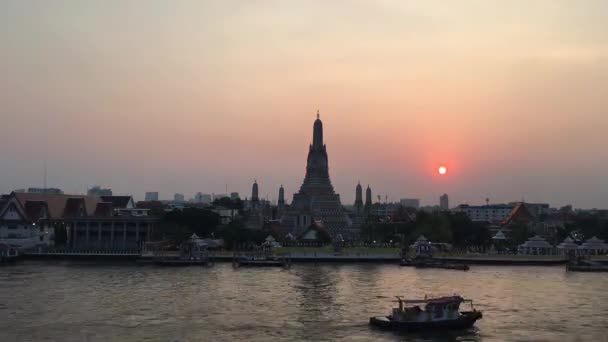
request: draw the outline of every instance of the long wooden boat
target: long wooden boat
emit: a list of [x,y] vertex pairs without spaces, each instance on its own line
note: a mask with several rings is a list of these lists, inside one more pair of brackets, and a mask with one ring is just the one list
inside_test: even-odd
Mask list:
[[[477,320],[482,318],[482,312],[474,309],[471,300],[467,300],[457,295],[454,296],[442,297],[420,300],[404,300],[397,296],[398,307],[392,309],[391,313],[387,316],[379,316],[371,317],[369,321],[370,325],[380,328],[390,330],[396,330],[409,332],[432,331],[451,330],[466,329],[472,327]],[[471,306],[471,311],[459,311],[460,304],[467,303]]]

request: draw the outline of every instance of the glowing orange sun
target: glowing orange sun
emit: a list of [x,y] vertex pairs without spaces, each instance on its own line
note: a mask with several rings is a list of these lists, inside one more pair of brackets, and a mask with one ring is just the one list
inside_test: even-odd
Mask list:
[[446,166],[440,166],[438,169],[438,173],[441,175],[445,175],[446,174],[448,170]]

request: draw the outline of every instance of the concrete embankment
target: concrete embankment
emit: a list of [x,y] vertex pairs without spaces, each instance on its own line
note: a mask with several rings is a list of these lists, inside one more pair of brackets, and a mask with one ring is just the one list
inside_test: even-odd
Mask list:
[[500,265],[523,266],[539,266],[562,265],[566,264],[567,260],[561,258],[531,257],[525,258],[517,256],[509,257],[475,256],[477,257],[458,257],[453,256],[449,257],[437,257],[433,259],[449,262],[462,263],[473,265]]
[[[470,265],[500,265],[523,266],[542,266],[561,265],[566,264],[566,260],[558,257],[532,256],[528,257],[520,256],[492,256],[488,255],[468,256],[449,256],[435,257],[434,260],[452,263],[462,263]],[[397,253],[353,253],[336,255],[329,253],[292,253],[286,257],[293,263],[373,263],[400,264],[401,258]],[[117,259],[130,260],[151,260],[150,255],[146,257],[136,252],[127,253],[123,252],[112,253],[108,252],[101,252],[97,253],[91,252],[70,252],[62,253],[54,252],[52,253],[25,253],[21,257],[27,259],[78,259],[101,260]],[[216,254],[210,254],[213,260],[219,262],[231,262],[235,259],[232,253],[221,252]]]

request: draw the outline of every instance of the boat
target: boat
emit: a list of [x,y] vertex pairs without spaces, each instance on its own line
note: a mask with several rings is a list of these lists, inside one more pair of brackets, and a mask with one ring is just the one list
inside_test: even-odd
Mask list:
[[185,258],[181,256],[160,256],[153,259],[154,264],[165,266],[207,266],[213,264],[209,257],[187,257]]
[[[472,300],[465,299],[457,294],[453,296],[408,300],[397,297],[398,307],[392,309],[390,315],[386,316],[379,316],[371,317],[369,322],[372,326],[388,330],[396,330],[409,332],[432,331],[453,330],[466,329],[472,327],[477,320],[482,318],[482,312],[476,310],[473,306]],[[462,302],[470,305],[470,311],[460,311],[459,309]]]
[[291,261],[287,254],[283,254],[282,256],[278,256],[273,252],[274,244],[274,239],[270,237],[260,246],[260,248],[256,253],[248,255],[240,255],[234,254],[233,261],[233,267],[282,267],[289,268],[291,265]]
[[4,242],[0,242],[0,264],[3,264],[16,261],[19,256],[19,252],[18,252],[17,248],[14,247]]
[[252,256],[254,257],[244,256],[236,258],[236,262],[239,267],[247,266],[252,267],[289,267],[289,260],[270,257],[260,257]]
[[154,264],[165,266],[204,266],[213,265],[213,260],[210,258],[207,246],[196,234],[193,234],[188,241],[182,244],[179,255],[169,255],[157,254],[152,259]]
[[409,266],[419,268],[432,268],[445,269],[467,271],[470,269],[469,266],[463,263],[458,263],[448,262],[427,258],[416,258],[413,260],[407,258],[403,258],[400,264],[402,266]]
[[568,263],[566,267],[567,271],[580,272],[608,272],[608,263],[597,260],[579,259]]

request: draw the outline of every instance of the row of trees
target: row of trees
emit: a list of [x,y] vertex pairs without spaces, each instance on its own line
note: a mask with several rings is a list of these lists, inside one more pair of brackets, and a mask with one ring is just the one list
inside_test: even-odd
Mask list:
[[235,220],[227,225],[221,225],[219,214],[207,209],[195,208],[184,208],[186,209],[168,212],[157,226],[154,234],[153,239],[158,240],[168,240],[175,243],[179,243],[185,240],[193,234],[203,237],[222,238],[226,246],[242,246],[253,243],[258,244],[264,241],[269,232],[258,230],[247,229],[242,220]]
[[368,242],[402,242],[405,244],[411,244],[421,235],[423,235],[433,242],[439,242],[450,243],[457,247],[465,247],[476,246],[484,248],[489,247],[492,237],[487,226],[473,222],[463,213],[438,212],[430,213],[421,211],[416,214],[416,219],[411,221],[399,222],[369,222],[363,225],[361,233],[364,240]]
[[[400,222],[378,222],[372,218],[361,229],[361,239],[365,242],[412,244],[421,234],[434,242],[443,242],[452,244],[456,248],[465,248],[476,247],[482,250],[489,248],[492,244],[492,235],[488,225],[484,223],[473,222],[463,213],[439,212],[428,213],[422,211],[415,213],[415,220],[405,219]],[[242,220],[236,220],[227,225],[221,225],[219,216],[211,210],[199,208],[187,208],[180,211],[167,212],[155,231],[154,240],[166,239],[176,242],[181,242],[194,233],[202,237],[222,238],[228,247],[245,245],[254,243],[259,244],[270,234],[277,235],[269,229],[256,230],[248,229]],[[565,226],[557,229],[555,233],[556,241],[561,241],[568,236],[578,236],[582,239],[597,236],[602,239],[608,240],[608,216],[599,214],[578,214],[573,216]],[[522,224],[515,224],[510,227],[510,243],[514,246],[522,243],[534,234],[530,225]],[[228,199],[216,204],[237,209],[243,203]],[[283,236],[275,236],[279,241]],[[400,217],[408,217],[404,214]]]

